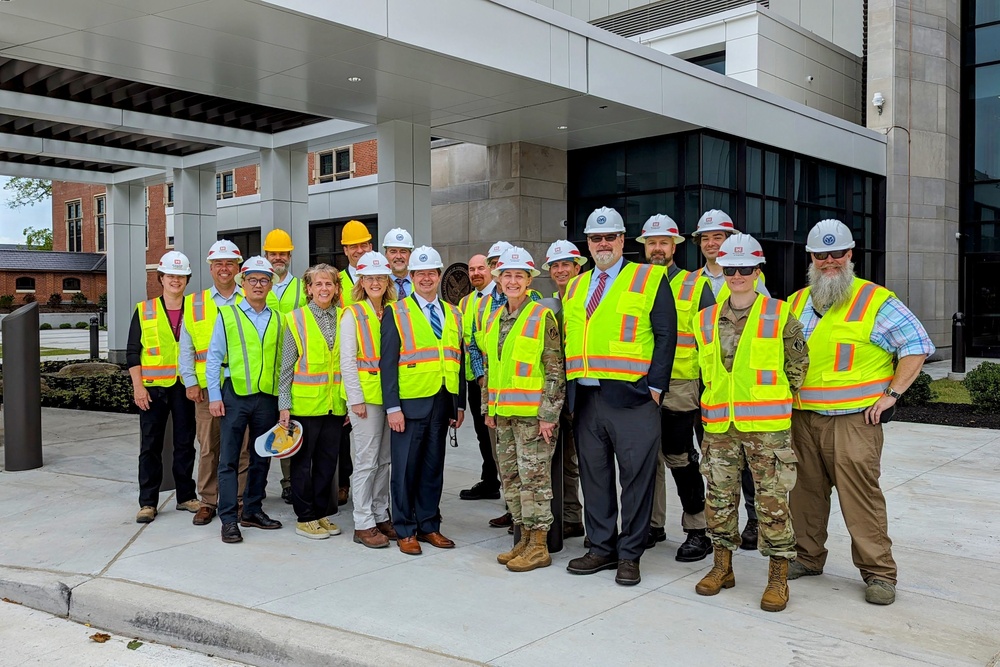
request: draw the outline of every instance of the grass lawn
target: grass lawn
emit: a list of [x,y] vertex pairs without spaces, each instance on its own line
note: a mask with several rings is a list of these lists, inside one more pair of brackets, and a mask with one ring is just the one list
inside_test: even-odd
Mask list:
[[[67,355],[87,354],[88,350],[57,348],[47,348],[44,347],[40,348],[40,357],[52,356]],[[3,351],[2,345],[0,345],[0,357],[2,357]]]
[[969,392],[960,381],[955,381],[947,379],[941,379],[930,382],[930,386],[935,396],[932,402],[942,403],[965,404],[971,404],[972,402]]

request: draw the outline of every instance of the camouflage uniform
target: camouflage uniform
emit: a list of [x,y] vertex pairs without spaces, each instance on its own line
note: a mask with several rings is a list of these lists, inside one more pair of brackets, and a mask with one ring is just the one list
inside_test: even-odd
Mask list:
[[[515,524],[523,524],[525,529],[550,529],[554,519],[551,508],[552,492],[551,464],[555,449],[560,414],[565,398],[565,375],[564,358],[558,326],[554,317],[550,315],[546,318],[544,344],[541,361],[545,370],[545,382],[537,418],[496,416],[498,465],[505,498]],[[506,307],[499,316],[499,341],[498,349],[501,355],[505,340],[522,309],[509,313]],[[539,420],[557,424],[550,443],[546,443],[539,433]],[[488,414],[488,387],[484,382],[482,393],[483,414]],[[488,375],[490,360],[484,358],[484,368]]]
[[[738,524],[738,505],[740,494],[740,479],[745,456],[756,486],[756,507],[759,523],[759,549],[763,555],[791,559],[795,557],[795,538],[788,507],[788,493],[796,482],[796,459],[790,445],[790,431],[743,433],[731,425],[726,433],[704,433],[701,469],[707,480],[706,515],[709,533],[714,544],[736,551],[741,542]],[[784,369],[793,393],[801,386],[808,364],[808,351],[801,325],[794,316],[789,315],[783,334],[784,344]],[[721,308],[719,323],[719,340],[725,368],[731,372],[735,351],[747,320],[749,309],[740,314],[734,312],[728,300]]]

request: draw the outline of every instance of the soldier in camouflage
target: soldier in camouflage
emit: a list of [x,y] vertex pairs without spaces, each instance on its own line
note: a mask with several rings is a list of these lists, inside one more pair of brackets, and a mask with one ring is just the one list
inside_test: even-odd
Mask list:
[[529,299],[528,290],[532,278],[538,274],[531,257],[524,249],[515,247],[503,252],[493,273],[507,299],[506,305],[495,311],[486,323],[483,350],[486,381],[483,386],[482,403],[487,425],[496,429],[498,464],[504,495],[515,525],[520,528],[520,539],[510,551],[498,555],[498,561],[512,571],[523,572],[550,565],[551,561],[547,546],[547,536],[554,520],[551,508],[552,492],[551,463],[555,451],[558,423],[565,396],[564,358],[558,326],[553,311]]

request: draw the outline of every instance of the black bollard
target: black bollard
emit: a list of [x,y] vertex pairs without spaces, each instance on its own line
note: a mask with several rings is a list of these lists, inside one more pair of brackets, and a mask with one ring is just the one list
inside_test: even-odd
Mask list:
[[9,472],[30,470],[42,467],[41,394],[40,365],[39,316],[38,302],[34,302],[20,308],[5,318],[2,323],[4,353],[3,357],[5,394],[3,407],[4,417],[4,468]]
[[962,312],[957,312],[953,315],[952,336],[952,373],[966,373],[966,356],[965,345],[964,322],[964,316]]
[[92,316],[90,319],[90,325],[89,329],[90,335],[90,360],[98,360],[100,356],[99,343],[99,321],[97,316]]

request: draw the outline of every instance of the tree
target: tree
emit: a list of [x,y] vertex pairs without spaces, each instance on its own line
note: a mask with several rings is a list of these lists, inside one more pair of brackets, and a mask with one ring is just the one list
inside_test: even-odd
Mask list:
[[43,202],[51,196],[51,181],[18,177],[13,177],[4,185],[4,189],[13,194],[7,202],[7,206],[12,209],[20,208]]
[[53,237],[51,229],[36,229],[32,227],[26,227],[23,231],[26,240],[25,245],[28,250],[53,250]]

